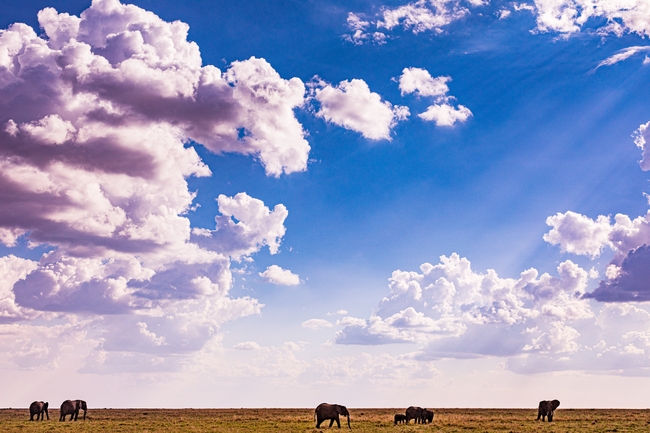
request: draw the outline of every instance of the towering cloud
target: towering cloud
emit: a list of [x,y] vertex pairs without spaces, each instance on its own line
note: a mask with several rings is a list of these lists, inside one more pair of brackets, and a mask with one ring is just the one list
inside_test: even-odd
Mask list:
[[[293,110],[305,102],[305,85],[298,79],[283,80],[265,59],[252,58],[234,63],[224,72],[211,65],[203,66],[198,45],[187,40],[188,24],[166,21],[143,9],[114,0],[96,0],[78,18],[47,7],[37,15],[45,35],[39,36],[31,27],[16,22],[0,34],[0,241],[10,247],[22,240],[51,248],[38,263],[10,256],[0,258],[4,277],[0,284],[0,324],[65,312],[95,317],[96,355],[88,359],[97,369],[99,363],[127,363],[129,350],[166,356],[199,350],[226,320],[260,312],[261,304],[247,297],[232,300],[228,294],[231,284],[230,259],[247,257],[266,246],[276,254],[285,231],[286,208],[278,203],[272,212],[263,202],[242,193],[232,197],[218,196],[217,230],[196,229],[194,236],[188,216],[196,193],[188,191],[187,177],[212,174],[192,146],[199,144],[216,153],[232,152],[255,156],[270,177],[305,170],[310,148]],[[49,353],[57,353],[51,339]]]

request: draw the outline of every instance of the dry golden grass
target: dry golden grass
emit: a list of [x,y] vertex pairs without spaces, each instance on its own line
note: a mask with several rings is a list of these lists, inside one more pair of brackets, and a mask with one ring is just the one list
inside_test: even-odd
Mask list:
[[[42,422],[30,422],[28,409],[2,409],[0,413],[0,432],[114,432],[118,433],[145,432],[206,432],[223,433],[286,432],[315,433],[328,430],[326,422],[319,429],[315,429],[313,409],[94,409],[88,410],[88,421],[58,422],[58,410],[50,410],[51,420]],[[393,415],[405,409],[370,409],[350,408],[353,430],[359,432],[461,432],[465,433],[504,432],[586,433],[613,432],[647,432],[650,428],[650,410],[557,409],[554,423],[536,422],[536,409],[434,409],[435,417],[432,425],[393,425]],[[348,429],[342,421],[342,430]]]

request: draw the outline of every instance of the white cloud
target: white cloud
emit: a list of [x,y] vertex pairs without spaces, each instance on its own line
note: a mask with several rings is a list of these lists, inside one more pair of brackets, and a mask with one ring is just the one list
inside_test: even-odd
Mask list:
[[384,8],[381,14],[382,18],[377,23],[377,28],[385,28],[389,30],[399,26],[403,27],[406,30],[411,30],[415,33],[426,31],[435,31],[440,32],[440,29],[455,20],[462,18],[468,13],[467,9],[460,7],[459,2],[451,0],[420,0],[392,9],[388,8]]
[[245,193],[239,193],[232,197],[221,195],[217,198],[220,214],[215,217],[217,225],[214,231],[203,229],[194,229],[192,239],[199,244],[210,248],[237,259],[251,254],[258,251],[262,246],[268,246],[270,254],[277,254],[286,229],[283,224],[288,215],[288,211],[284,205],[278,203],[272,211],[260,200],[251,197]]
[[612,33],[620,36],[624,33],[635,33],[641,36],[650,36],[650,4],[644,0],[534,0],[536,9],[537,29],[543,32],[552,31],[567,34],[579,32],[590,19],[604,19],[606,24],[598,28],[599,33]]
[[[612,223],[610,217],[602,215],[593,220],[586,216],[569,211],[563,214],[559,213],[547,219],[547,225],[554,227],[543,237],[547,242],[561,246],[562,251],[590,256],[592,258],[598,257],[606,246],[614,252],[614,256],[606,271],[607,280],[602,280],[597,288],[584,296],[604,302],[625,302],[636,301],[640,302],[650,300],[650,288],[647,283],[650,278],[650,219],[650,211],[645,215],[633,219],[623,214],[616,214]],[[640,126],[634,135],[636,145],[643,150],[643,158],[640,164],[643,170],[650,170],[645,145],[649,123]]]
[[295,285],[299,285],[301,282],[299,275],[293,274],[290,270],[286,270],[276,265],[271,265],[263,272],[258,274],[267,282],[278,285],[285,285],[290,286]]
[[414,93],[419,96],[430,97],[436,102],[433,105],[429,106],[425,112],[417,115],[422,119],[426,121],[435,121],[437,126],[452,126],[457,122],[465,122],[472,114],[468,108],[462,105],[455,107],[450,103],[454,98],[448,95],[449,89],[447,84],[452,78],[447,76],[433,78],[428,71],[424,69],[411,67],[403,70],[399,80],[399,85],[402,95]]
[[561,246],[562,250],[571,253],[589,256],[593,258],[599,256],[604,247],[608,247],[616,253],[616,259],[619,263],[629,252],[643,245],[650,243],[650,212],[644,216],[638,217],[633,220],[627,215],[619,214],[615,215],[613,225],[610,218],[602,215],[593,220],[583,215],[569,211],[563,214],[559,213],[547,219],[547,224],[554,228],[543,236],[547,242]]
[[[483,274],[473,271],[468,260],[453,254],[449,257],[442,256],[438,265],[423,264],[418,272],[395,271],[389,281],[390,292],[379,304],[376,312],[368,319],[346,317],[338,323],[345,327],[335,336],[338,344],[370,345],[414,342],[422,347],[410,356],[422,362],[445,358],[473,358],[489,356],[507,358],[506,366],[517,373],[535,373],[557,370],[579,370],[602,371],[618,374],[646,374],[650,369],[650,361],[645,354],[650,353],[650,335],[647,330],[650,323],[650,313],[642,307],[624,303],[612,305],[593,305],[584,296],[588,281],[596,276],[568,260],[557,266],[558,277],[539,273],[534,268],[523,272],[518,279],[501,278],[492,269]],[[650,277],[644,270],[643,282]],[[601,308],[594,312],[592,306]]]
[[435,104],[430,106],[429,106],[425,112],[418,115],[421,118],[426,121],[435,121],[437,126],[452,126],[457,122],[464,122],[473,115],[468,108],[459,104],[457,108],[447,104]]
[[650,46],[633,46],[621,50],[617,53],[600,62],[597,66],[597,68],[604,66],[610,66],[625,60],[641,52],[650,51]]
[[343,309],[341,309],[334,312],[329,312],[328,311],[327,316],[340,315],[347,315],[348,313],[348,311]]
[[321,104],[315,115],[323,118],[327,121],[362,134],[366,138],[372,140],[391,139],[391,130],[399,121],[404,120],[410,115],[407,107],[399,106],[393,106],[389,101],[383,101],[380,95],[371,91],[365,81],[358,79],[340,82],[338,86],[334,86],[321,82],[316,83],[312,90],[315,99]]
[[[441,263],[436,266],[426,263],[421,266],[422,273],[395,271],[390,280],[390,294],[380,302],[378,310],[368,321],[360,319],[341,321],[346,327],[337,334],[337,342],[344,344],[381,344],[397,342],[416,342],[428,344],[430,352],[443,353],[453,357],[497,355],[504,351],[511,354],[523,353],[525,346],[537,347],[534,340],[544,337],[555,344],[570,344],[561,339],[572,332],[552,333],[556,325],[568,326],[569,321],[589,318],[593,316],[587,302],[580,299],[589,278],[589,274],[568,260],[558,267],[559,278],[544,274],[539,277],[537,271],[533,269],[523,272],[518,280],[499,278],[493,269],[482,275],[472,271],[468,260],[453,254],[449,257],[441,256]],[[492,349],[475,343],[483,338],[489,339],[501,333],[507,341],[507,347],[499,344]],[[525,337],[520,333],[527,328],[537,328],[537,332]]]
[[508,18],[511,14],[513,12],[507,9],[502,9],[500,10],[499,10],[497,15],[500,21],[501,20]]
[[546,219],[546,224],[554,228],[543,236],[544,240],[554,245],[560,245],[562,251],[567,252],[595,257],[599,256],[604,248],[610,244],[609,237],[611,233],[610,219],[605,216],[599,216],[595,222],[587,217],[568,210],[565,214],[559,213]]
[[[535,32],[556,32],[566,36],[595,26],[595,32],[602,35],[609,34],[620,36],[626,33],[635,33],[642,36],[650,36],[650,6],[646,0],[533,0],[532,2],[512,3],[512,7],[515,12],[526,10],[532,12],[536,19]],[[394,7],[385,6],[375,16],[376,20],[368,19],[362,20],[360,14],[350,13],[348,17],[348,27],[351,32],[343,37],[347,40],[358,45],[374,40],[372,32],[390,32],[398,28],[417,34],[423,32],[443,33],[446,26],[469,15],[471,9],[489,4],[489,0],[418,0]],[[513,12],[502,7],[497,13],[498,19],[505,19]],[[388,36],[382,33],[383,40]]]
[[404,68],[399,79],[399,88],[402,95],[414,93],[419,96],[440,97],[444,97],[449,91],[447,84],[452,77],[444,76],[433,78],[427,70],[420,68],[410,68]]
[[249,341],[245,342],[239,343],[233,346],[234,349],[243,350],[257,350],[261,349],[261,346],[257,343],[253,341]]
[[23,259],[11,255],[0,257],[0,324],[13,322],[34,317],[35,313],[28,309],[22,308],[16,304],[13,288],[14,284],[20,280],[24,279],[28,274],[37,268],[38,264],[30,260]]
[[645,171],[650,171],[650,147],[645,147],[650,139],[650,122],[640,125],[633,135],[634,139],[634,143],[642,150],[642,159],[640,162],[641,169]]
[[308,320],[303,322],[302,325],[303,328],[311,329],[315,330],[325,328],[329,328],[333,326],[334,325],[330,322],[326,320],[322,319],[310,319]]
[[[376,16],[377,20],[363,20],[359,14],[349,13],[347,20],[348,27],[352,33],[345,35],[345,39],[357,45],[370,41],[383,44],[387,37],[385,31],[393,31],[398,28],[418,34],[422,32],[431,31],[435,33],[442,33],[444,28],[454,21],[461,19],[469,14],[469,10],[463,6],[461,0],[418,0],[401,6],[393,7],[384,6]],[[486,5],[490,0],[466,0],[467,5],[473,7]],[[372,27],[373,31],[368,30]]]
[[[30,245],[45,244],[52,248],[38,263],[10,256],[0,257],[4,277],[0,281],[0,326],[32,328],[20,320],[36,318],[62,327],[71,326],[94,347],[82,370],[109,373],[155,365],[160,371],[182,368],[182,363],[215,338],[223,322],[260,312],[262,305],[250,297],[231,298],[230,260],[247,260],[266,245],[272,254],[278,253],[288,212],[281,203],[270,209],[261,201],[242,193],[229,197],[220,194],[216,230],[193,230],[186,214],[196,207],[186,178],[211,175],[193,146],[202,145],[213,152],[250,155],[260,161],[269,177],[305,170],[310,148],[293,110],[305,104],[305,86],[299,78],[284,79],[262,58],[234,62],[223,72],[211,65],[203,65],[198,46],[187,39],[189,27],[180,21],[166,22],[149,11],[114,0],[96,0],[78,18],[47,7],[37,15],[45,34],[40,36],[28,25],[17,23],[0,33],[0,102],[0,154],[0,186],[3,190],[3,204],[0,208],[0,242],[13,247],[22,235]],[[54,364],[67,340],[55,338],[45,345],[27,339],[12,358],[23,365]],[[88,318],[82,325],[78,315]]]

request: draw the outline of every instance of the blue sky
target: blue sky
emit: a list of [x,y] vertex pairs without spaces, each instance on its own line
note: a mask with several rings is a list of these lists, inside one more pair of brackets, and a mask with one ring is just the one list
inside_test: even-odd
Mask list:
[[[649,3],[639,0],[622,10],[614,0],[598,0],[590,10],[583,0],[504,2],[490,0],[207,2],[97,0],[93,2],[31,1],[5,7],[0,20],[0,142],[2,163],[0,221],[0,345],[6,356],[0,363],[13,391],[0,398],[0,406],[16,407],[38,398],[53,401],[78,396],[96,407],[309,407],[328,400],[352,406],[483,407],[486,393],[497,407],[528,407],[543,398],[559,398],[566,407],[647,407],[644,396],[629,390],[648,380],[650,355],[648,175],[650,45]],[[614,390],[603,400],[600,389]]]

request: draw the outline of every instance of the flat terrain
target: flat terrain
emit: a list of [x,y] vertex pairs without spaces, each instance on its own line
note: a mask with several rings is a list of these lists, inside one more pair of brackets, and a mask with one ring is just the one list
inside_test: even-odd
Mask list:
[[[288,432],[315,433],[328,430],[326,423],[316,430],[312,409],[89,409],[87,421],[67,422],[58,422],[58,407],[50,412],[50,421],[30,422],[28,409],[0,409],[0,432],[200,432]],[[403,413],[405,409],[361,409],[350,408],[352,429],[358,432],[423,432],[427,431],[444,432],[542,432],[565,433],[596,432],[647,432],[650,428],[650,410],[557,409],[553,424],[536,422],[536,409],[434,409],[435,417],[432,425],[393,425],[393,415],[399,412]],[[342,430],[348,428],[342,424]]]

